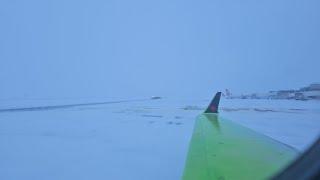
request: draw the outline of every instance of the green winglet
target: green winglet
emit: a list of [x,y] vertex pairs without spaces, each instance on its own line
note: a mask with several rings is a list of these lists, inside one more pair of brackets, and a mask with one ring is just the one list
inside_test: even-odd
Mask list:
[[298,156],[298,152],[293,148],[283,144],[268,137],[230,121],[220,118],[218,114],[214,113],[204,113],[197,118],[192,138],[190,144],[183,176],[183,180],[239,180],[243,179],[245,180],[252,179],[257,180],[270,178],[288,165]]

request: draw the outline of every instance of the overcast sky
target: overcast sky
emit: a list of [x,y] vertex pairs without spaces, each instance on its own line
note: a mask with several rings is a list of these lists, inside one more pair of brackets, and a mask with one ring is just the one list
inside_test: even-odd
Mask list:
[[155,1],[147,0],[0,0],[0,98],[15,98],[19,97],[36,98],[87,97],[115,97],[119,98],[151,96],[150,95],[189,97],[198,98],[211,96],[215,91],[227,88],[234,92],[261,92],[280,89],[297,88],[313,82],[320,82],[320,0],[161,0]]

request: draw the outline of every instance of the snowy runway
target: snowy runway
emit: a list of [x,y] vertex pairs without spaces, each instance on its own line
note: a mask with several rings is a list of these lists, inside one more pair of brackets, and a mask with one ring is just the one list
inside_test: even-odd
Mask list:
[[[24,179],[37,180],[50,179],[54,180],[59,179],[140,179],[180,179],[183,170],[189,143],[192,134],[195,117],[206,107],[208,100],[183,101],[179,100],[161,99],[142,102],[127,102],[115,104],[98,105],[75,107],[42,111],[4,112],[0,113],[0,179]],[[319,102],[273,101],[223,100],[221,104],[222,108],[221,115],[243,125],[294,147],[302,151],[309,145],[320,132],[320,117]]]

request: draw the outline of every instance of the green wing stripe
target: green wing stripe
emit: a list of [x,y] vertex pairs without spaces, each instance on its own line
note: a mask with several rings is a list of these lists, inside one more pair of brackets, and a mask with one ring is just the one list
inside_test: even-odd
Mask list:
[[265,179],[270,177],[285,167],[298,156],[298,152],[292,148],[263,135],[261,135],[249,129],[227,120],[221,118],[216,114],[203,114],[197,118],[193,134],[190,145],[183,177],[184,180],[206,180],[217,179],[221,180],[226,179],[234,179],[238,180],[243,179]]

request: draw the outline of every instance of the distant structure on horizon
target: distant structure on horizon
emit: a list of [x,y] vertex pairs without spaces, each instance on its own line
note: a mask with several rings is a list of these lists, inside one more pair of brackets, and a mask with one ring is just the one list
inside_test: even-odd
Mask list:
[[320,100],[320,83],[313,83],[306,87],[301,88],[298,90],[286,90],[270,91],[267,93],[257,93],[242,95],[232,95],[232,94],[227,88],[226,90],[225,97],[231,99],[286,99],[305,100],[309,100],[313,99]]

